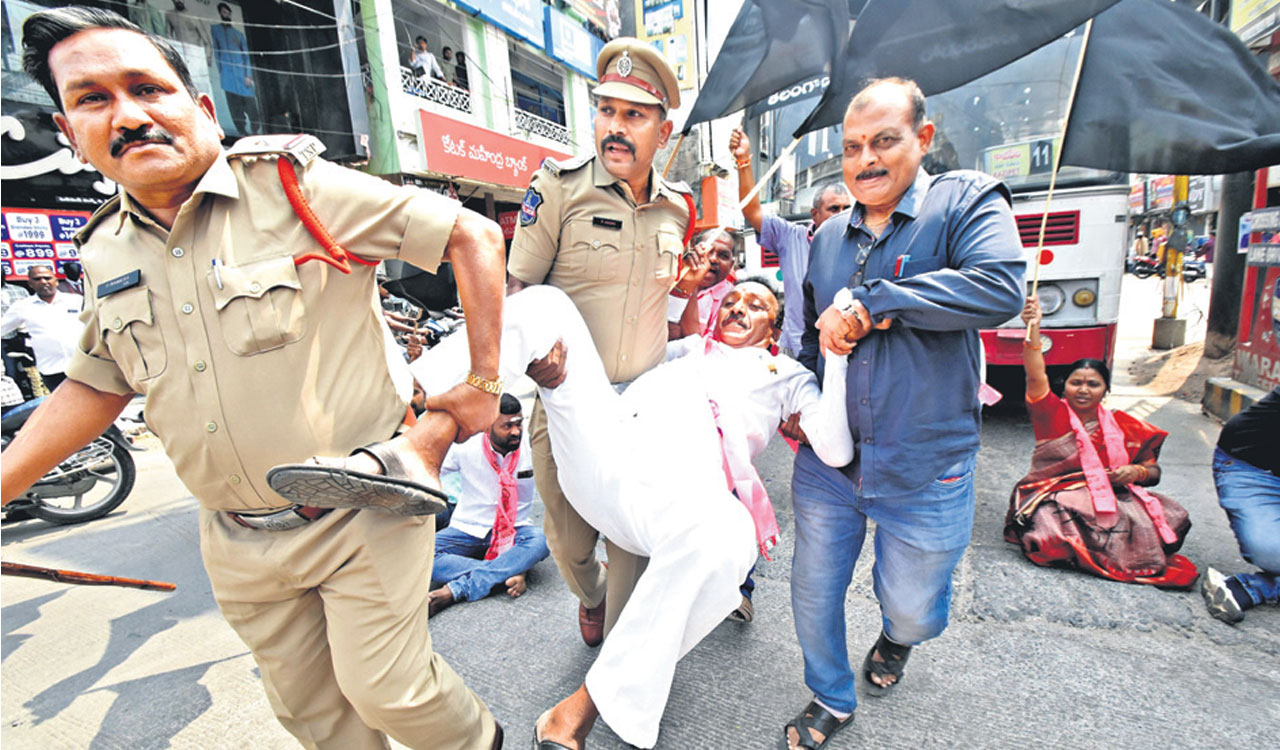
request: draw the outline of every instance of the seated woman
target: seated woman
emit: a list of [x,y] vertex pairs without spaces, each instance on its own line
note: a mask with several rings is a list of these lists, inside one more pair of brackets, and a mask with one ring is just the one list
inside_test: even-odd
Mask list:
[[[513,379],[562,340],[568,353],[564,382],[554,388],[541,388],[562,489],[581,517],[627,551],[650,558],[647,567],[580,689],[543,715],[534,731],[540,748],[581,747],[598,715],[628,744],[653,748],[678,661],[740,604],[739,586],[757,558],[775,542],[778,528],[770,502],[751,463],[783,420],[794,414],[820,458],[834,467],[850,463],[854,451],[845,409],[846,358],[829,356],[822,393],[814,376],[794,360],[769,354],[778,303],[766,286],[745,282],[723,298],[712,337],[690,336],[668,344],[668,361],[641,376],[620,396],[612,387],[581,315],[563,291],[547,286],[531,286],[505,300],[501,374]],[[294,501],[311,505],[352,505],[341,491],[352,482],[376,483],[381,474],[411,473],[421,485],[436,486],[439,457],[454,433],[430,410],[429,418],[401,437],[346,459],[319,459],[319,463],[278,467],[267,476],[275,490]],[[427,394],[443,394],[467,374],[466,338],[454,335],[421,356],[411,367]],[[374,457],[394,456],[379,468]],[[332,476],[333,492],[322,486]]]
[[1036,440],[1031,471],[1014,487],[1005,526],[1005,540],[1022,546],[1027,558],[1042,566],[1073,566],[1113,580],[1180,588],[1190,587],[1199,573],[1186,557],[1174,554],[1181,546],[1191,525],[1186,511],[1170,498],[1143,488],[1157,484],[1162,476],[1156,459],[1168,433],[1123,412],[1112,412],[1100,404],[1110,387],[1110,372],[1102,361],[1084,359],[1071,364],[1061,398],[1051,392],[1040,342],[1041,311],[1036,297],[1026,301],[1021,319],[1028,325],[1028,342],[1024,342],[1023,359],[1026,372],[1026,401]]

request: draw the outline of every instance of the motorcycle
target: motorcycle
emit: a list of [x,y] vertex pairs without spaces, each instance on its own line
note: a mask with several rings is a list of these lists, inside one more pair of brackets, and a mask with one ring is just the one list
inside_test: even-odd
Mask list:
[[[1161,278],[1165,278],[1165,264],[1156,262],[1154,255],[1135,257],[1130,263],[1129,271],[1139,278],[1147,278],[1153,275],[1157,275]],[[1186,256],[1183,262],[1182,278],[1184,282],[1190,283],[1206,277],[1206,268],[1205,263],[1202,259]]]
[[[23,494],[3,507],[5,520],[15,520],[32,516],[53,524],[75,524],[105,516],[124,502],[135,484],[136,468],[129,441],[114,423],[101,435],[58,465]],[[0,420],[0,440],[6,448],[45,397],[41,397],[6,410]]]

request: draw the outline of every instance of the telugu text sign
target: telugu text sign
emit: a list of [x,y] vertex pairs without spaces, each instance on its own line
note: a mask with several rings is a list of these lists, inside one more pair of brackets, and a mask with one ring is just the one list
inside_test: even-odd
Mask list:
[[569,158],[568,154],[515,138],[507,136],[443,116],[420,110],[419,115],[422,132],[420,140],[426,170],[462,178],[522,188],[527,186],[532,175],[547,157],[562,159]]

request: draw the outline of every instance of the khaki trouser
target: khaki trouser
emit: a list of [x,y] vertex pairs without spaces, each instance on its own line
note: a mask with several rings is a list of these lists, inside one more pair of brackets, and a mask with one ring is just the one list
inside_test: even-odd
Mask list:
[[645,568],[648,559],[623,550],[606,537],[606,550],[609,562],[607,572],[595,555],[599,532],[587,523],[570,504],[560,488],[557,469],[552,452],[545,410],[540,398],[535,403],[530,422],[530,434],[535,484],[545,508],[544,529],[551,554],[571,592],[588,608],[597,606],[607,596],[605,634],[611,630]]
[[252,652],[276,717],[305,747],[320,750],[386,749],[386,734],[408,747],[426,750],[490,750],[496,725],[487,708],[433,649],[427,627],[427,601],[434,546],[434,519],[398,516],[371,510],[336,510],[309,524],[287,531],[265,531],[240,527],[225,513],[201,509],[202,553],[218,607]]

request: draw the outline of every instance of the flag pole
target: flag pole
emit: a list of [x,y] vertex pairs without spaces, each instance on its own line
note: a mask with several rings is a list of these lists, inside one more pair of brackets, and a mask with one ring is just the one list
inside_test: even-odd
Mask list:
[[746,196],[741,199],[737,207],[739,211],[743,210],[755,197],[761,189],[780,167],[783,161],[792,153],[802,140],[804,136],[802,135],[793,140],[779,155],[774,161],[773,165],[758,179],[753,187]]
[[[1044,210],[1039,231],[1035,259],[1033,282],[1030,296],[1035,296],[1038,290],[1041,263],[1048,217],[1060,166],[1061,154],[1063,149],[1081,75],[1093,22],[1091,17],[1086,23],[1081,46],[1063,120],[1062,136],[1059,148],[1054,149],[1051,176]],[[1030,327],[1028,327],[1027,336],[1029,341]]]
[[665,180],[674,162],[675,158],[687,134],[688,133],[681,133],[674,147],[662,172],[662,176]]

